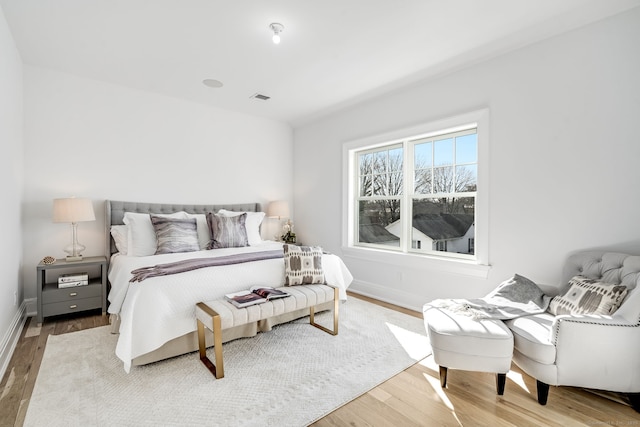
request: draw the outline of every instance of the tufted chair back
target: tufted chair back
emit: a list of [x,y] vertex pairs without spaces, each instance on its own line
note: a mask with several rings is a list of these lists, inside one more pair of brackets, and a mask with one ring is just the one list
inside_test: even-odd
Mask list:
[[622,317],[629,322],[640,325],[640,288],[638,284],[640,280],[640,256],[619,253],[600,251],[589,251],[574,254],[569,257],[564,267],[562,281],[564,287],[561,292],[565,290],[568,285],[568,281],[574,276],[579,275],[606,283],[621,284],[626,285],[629,291],[623,303],[614,315]]

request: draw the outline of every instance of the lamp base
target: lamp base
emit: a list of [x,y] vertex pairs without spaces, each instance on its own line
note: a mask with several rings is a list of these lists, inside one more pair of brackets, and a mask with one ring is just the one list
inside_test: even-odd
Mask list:
[[83,245],[77,242],[77,223],[72,223],[72,243],[63,249],[67,253],[66,260],[68,262],[73,262],[82,261],[82,252],[87,248]]

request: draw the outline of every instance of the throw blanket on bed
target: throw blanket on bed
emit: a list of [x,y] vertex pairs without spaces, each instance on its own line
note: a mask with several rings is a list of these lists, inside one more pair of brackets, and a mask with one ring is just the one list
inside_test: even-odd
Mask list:
[[236,254],[232,255],[217,257],[185,260],[148,267],[139,268],[131,271],[132,277],[129,282],[141,282],[147,278],[175,274],[207,267],[229,265],[278,258],[283,258],[283,250],[272,250],[257,252]]
[[483,298],[475,299],[440,299],[432,301],[428,305],[478,319],[493,319],[506,320],[528,315],[539,314],[546,311],[550,302],[551,298],[545,295],[539,287],[532,281],[516,274],[515,276],[499,285],[496,289]]

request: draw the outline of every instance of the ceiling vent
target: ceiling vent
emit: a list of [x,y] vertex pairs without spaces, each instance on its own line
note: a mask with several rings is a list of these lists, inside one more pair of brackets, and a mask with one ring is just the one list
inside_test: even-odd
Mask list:
[[257,99],[265,101],[270,99],[270,97],[266,95],[258,93],[256,93],[252,95],[251,98]]

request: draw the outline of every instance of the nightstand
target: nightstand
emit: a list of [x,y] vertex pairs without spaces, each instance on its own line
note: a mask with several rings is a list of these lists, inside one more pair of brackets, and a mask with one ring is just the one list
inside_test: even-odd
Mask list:
[[[68,262],[64,259],[58,259],[52,264],[39,263],[37,267],[37,323],[41,324],[45,317],[101,308],[104,315],[106,313],[107,303],[106,297],[107,285],[107,259],[103,256],[85,257],[82,261]],[[61,274],[88,273],[88,285],[64,288],[58,288],[58,279]]]

